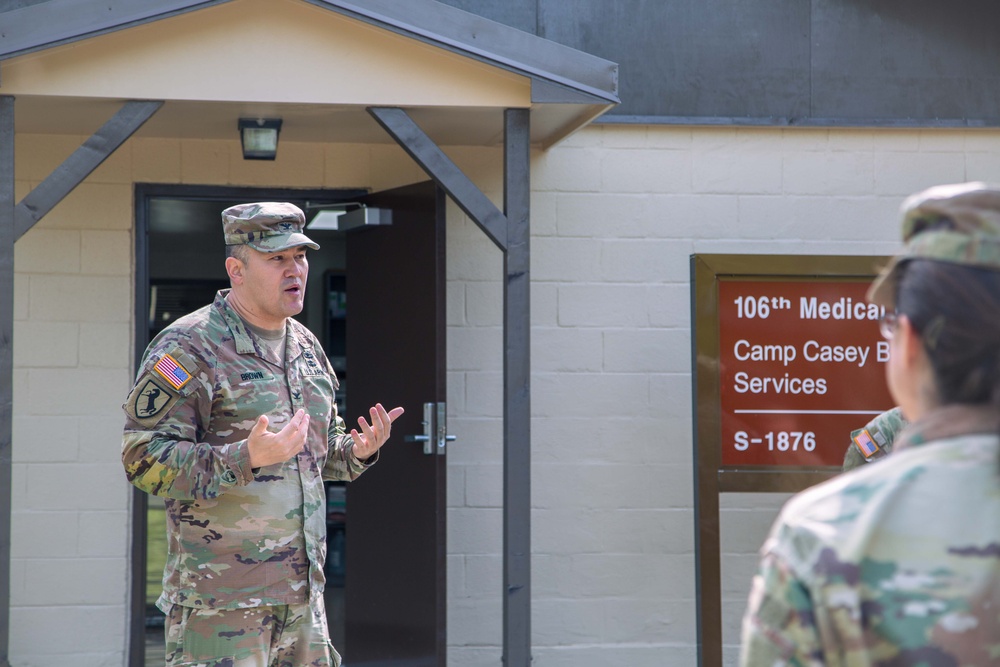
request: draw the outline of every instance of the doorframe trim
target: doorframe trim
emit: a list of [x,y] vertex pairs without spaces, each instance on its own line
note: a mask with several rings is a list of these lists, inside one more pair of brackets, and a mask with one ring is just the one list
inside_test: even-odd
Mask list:
[[531,663],[530,518],[530,453],[530,250],[530,110],[526,108],[509,108],[504,111],[503,173],[504,177],[504,209],[502,213],[487,197],[412,119],[404,109],[396,107],[369,107],[368,111],[386,131],[455,202],[504,253],[503,384],[504,388],[503,427],[503,662],[509,666],[527,666]]

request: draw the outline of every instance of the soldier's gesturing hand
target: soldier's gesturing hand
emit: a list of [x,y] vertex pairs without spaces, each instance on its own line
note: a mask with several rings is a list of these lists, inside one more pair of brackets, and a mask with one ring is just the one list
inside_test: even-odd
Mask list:
[[261,415],[253,427],[247,439],[247,446],[250,458],[250,464],[253,469],[285,461],[294,456],[302,450],[306,441],[309,423],[309,416],[300,408],[285,427],[275,434],[266,430],[269,422],[267,415]]
[[355,456],[362,461],[372,456],[389,438],[392,422],[405,412],[402,407],[397,407],[387,412],[381,404],[377,404],[370,409],[371,425],[362,417],[357,418],[362,433],[356,429],[352,429],[350,434],[353,440],[352,450]]

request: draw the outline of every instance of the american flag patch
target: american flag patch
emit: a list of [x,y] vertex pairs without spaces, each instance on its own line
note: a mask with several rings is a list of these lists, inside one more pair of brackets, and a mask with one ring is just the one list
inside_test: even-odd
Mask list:
[[866,458],[870,458],[879,448],[877,444],[875,443],[866,430],[862,430],[853,438],[859,449]]
[[182,367],[178,363],[171,355],[165,354],[153,367],[160,375],[176,389],[182,388],[191,378],[190,374]]

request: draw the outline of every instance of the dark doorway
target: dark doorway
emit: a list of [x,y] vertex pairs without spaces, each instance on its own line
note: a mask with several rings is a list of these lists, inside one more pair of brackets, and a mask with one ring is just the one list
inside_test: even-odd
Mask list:
[[[370,195],[363,200],[369,205],[392,210],[392,224],[347,234],[347,263],[352,315],[362,310],[365,316],[350,321],[347,339],[347,363],[351,384],[348,401],[349,415],[356,416],[378,401],[388,408],[401,404],[407,411],[393,427],[391,440],[370,477],[348,485],[347,620],[346,662],[352,667],[398,665],[435,667],[445,665],[445,450],[433,438],[444,435],[445,367],[445,327],[444,194],[430,182]],[[424,442],[413,437],[424,434],[423,421],[432,439]]]
[[[311,252],[306,307],[298,317],[323,343],[342,383],[336,402],[350,429],[363,410],[369,385],[383,404],[402,404],[408,411],[393,428],[392,448],[358,484],[373,498],[396,499],[404,489],[395,475],[397,453],[406,458],[405,434],[419,431],[421,409],[411,401],[444,401],[444,365],[443,216],[433,186],[428,185],[410,192],[407,211],[396,215],[399,225],[385,230],[334,231],[309,228],[308,233],[322,248]],[[136,365],[150,338],[178,317],[211,302],[217,290],[227,286],[220,214],[229,205],[249,201],[291,201],[305,210],[308,221],[318,211],[347,202],[360,202],[365,193],[355,190],[297,190],[140,185],[136,188]],[[373,609],[368,603],[355,611],[346,594],[354,575],[348,554],[381,553],[391,525],[366,526],[380,518],[367,507],[381,502],[332,483],[328,490],[327,608],[332,641],[347,658],[355,650],[365,655],[370,640],[348,627],[351,618]],[[366,332],[384,324],[366,304],[370,276],[364,272],[363,252],[374,253],[382,270],[406,261],[420,244],[412,237],[402,245],[391,246],[396,237],[411,230],[435,251],[418,259],[421,273],[434,272],[435,262],[440,261],[440,286],[434,281],[421,283],[395,271],[386,271],[375,288],[380,295],[398,292],[405,282],[410,301],[424,300],[424,309],[441,310],[440,325],[429,328],[427,343],[441,354],[420,354],[421,364],[382,366],[388,359],[380,350],[386,339],[375,339]],[[130,666],[163,665],[162,615],[156,608],[165,551],[163,506],[160,500],[135,491],[133,521],[133,568]],[[435,638],[437,659],[419,664],[444,664],[444,495],[443,456],[439,465],[408,477],[405,483],[413,489],[440,488],[439,499],[421,499],[420,504],[433,504],[417,513],[441,518],[432,543],[434,570],[421,574],[419,587],[430,579],[439,590],[440,622],[423,632]],[[371,234],[375,244],[362,240],[358,245],[359,261],[347,266],[348,247]],[[346,285],[353,284],[351,302],[357,305],[349,321],[346,316]],[[354,390],[358,374],[371,378],[373,385],[361,380],[358,399],[347,399]],[[396,509],[405,515],[417,506],[412,499]],[[375,614],[394,615],[397,606],[392,602]],[[378,637],[381,646],[394,644],[391,634]],[[401,349],[409,344],[405,336],[389,345]],[[409,567],[407,559],[387,566],[395,570]],[[420,399],[413,398],[411,387],[421,387]],[[366,577],[369,594],[376,589]],[[411,288],[422,283],[423,294]],[[396,586],[394,595],[408,594]],[[405,634],[405,642],[413,642],[412,634]],[[421,588],[412,597],[424,598]],[[347,341],[353,335],[355,344],[349,348]],[[439,369],[426,366],[433,359]]]

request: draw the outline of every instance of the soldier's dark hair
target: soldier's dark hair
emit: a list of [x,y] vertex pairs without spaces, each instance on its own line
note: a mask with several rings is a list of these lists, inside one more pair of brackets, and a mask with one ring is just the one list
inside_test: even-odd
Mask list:
[[935,261],[914,259],[906,263],[900,276],[896,307],[897,311],[906,314],[920,336],[934,370],[939,398],[942,403],[994,403],[1000,411],[1000,271]]
[[934,372],[938,400],[943,404],[988,404],[1000,413],[1000,271],[930,260],[914,259],[902,265],[897,288],[896,310],[908,317],[921,338]]
[[244,244],[239,244],[237,245],[226,245],[226,258],[233,257],[239,260],[245,264],[248,262],[248,246]]

